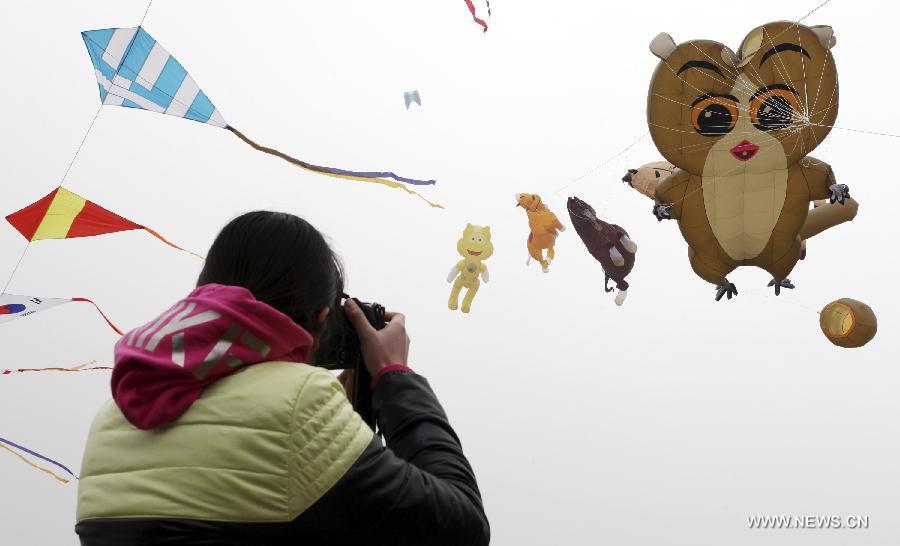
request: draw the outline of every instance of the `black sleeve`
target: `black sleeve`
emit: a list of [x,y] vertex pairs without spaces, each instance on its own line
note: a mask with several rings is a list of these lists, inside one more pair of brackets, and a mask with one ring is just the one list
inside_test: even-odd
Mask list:
[[376,546],[430,545],[435,546],[484,546],[489,543],[490,531],[473,471],[463,453],[460,443],[441,406],[425,378],[411,373],[391,372],[381,377],[373,392],[373,405],[388,448],[376,437],[346,474],[318,501],[294,521],[302,535],[314,534],[331,544],[366,544]]

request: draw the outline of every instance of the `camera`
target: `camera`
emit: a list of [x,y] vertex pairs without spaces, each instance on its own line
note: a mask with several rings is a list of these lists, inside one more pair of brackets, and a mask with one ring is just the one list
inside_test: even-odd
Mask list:
[[[353,386],[351,396],[351,403],[356,411],[374,431],[376,421],[372,405],[371,378],[363,358],[359,336],[343,311],[338,300],[338,309],[329,314],[330,320],[325,341],[316,354],[316,365],[331,370],[353,370]],[[370,325],[377,330],[385,328],[385,309],[381,304],[362,302],[356,298],[352,298],[363,313]],[[350,298],[345,293],[342,298]]]

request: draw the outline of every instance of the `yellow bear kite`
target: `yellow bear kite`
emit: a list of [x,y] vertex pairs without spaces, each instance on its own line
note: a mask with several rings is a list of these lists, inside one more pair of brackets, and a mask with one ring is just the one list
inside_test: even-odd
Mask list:
[[457,244],[457,251],[464,258],[453,266],[447,278],[447,283],[454,282],[448,304],[449,310],[456,310],[458,306],[458,299],[460,292],[463,287],[468,289],[463,301],[461,309],[463,313],[469,313],[472,302],[480,286],[479,274],[484,283],[490,281],[487,266],[482,262],[493,254],[493,248],[489,226],[479,226],[468,224]]

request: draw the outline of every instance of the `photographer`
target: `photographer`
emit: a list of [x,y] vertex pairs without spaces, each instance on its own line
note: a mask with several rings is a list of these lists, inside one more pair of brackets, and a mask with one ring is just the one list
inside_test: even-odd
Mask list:
[[[427,381],[406,366],[409,343],[401,313],[385,313],[386,327],[376,331],[353,299],[339,304],[344,284],[339,263],[321,234],[301,218],[284,213],[252,212],[230,221],[214,241],[194,291],[158,317],[125,335],[116,345],[111,400],[99,410],[89,433],[79,485],[76,532],[84,546],[173,544],[186,545],[488,545],[489,529],[475,478],[458,439]],[[354,410],[342,386],[328,370],[310,365],[335,337],[343,312],[357,333],[366,368],[372,377],[372,405],[387,448]]]

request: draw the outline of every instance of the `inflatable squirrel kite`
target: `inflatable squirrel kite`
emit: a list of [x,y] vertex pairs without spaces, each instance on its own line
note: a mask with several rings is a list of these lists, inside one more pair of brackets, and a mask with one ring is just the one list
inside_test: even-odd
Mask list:
[[[721,43],[708,40],[695,40],[676,45],[670,35],[661,33],[650,44],[651,51],[661,59],[652,77],[648,98],[648,125],[653,141],[664,158],[678,168],[656,187],[654,213],[659,220],[676,219],[689,249],[689,262],[697,275],[716,286],[716,300],[738,294],[727,275],[739,266],[756,266],[769,272],[776,294],[783,288],[795,288],[788,277],[801,255],[801,241],[854,217],[858,207],[845,184],[838,184],[828,164],[808,156],[830,132],[838,111],[838,83],[834,57],[830,50],[836,44],[832,29],[826,26],[807,27],[794,22],[773,22],[752,30],[735,53]],[[829,199],[829,204],[809,210],[811,201]]]

